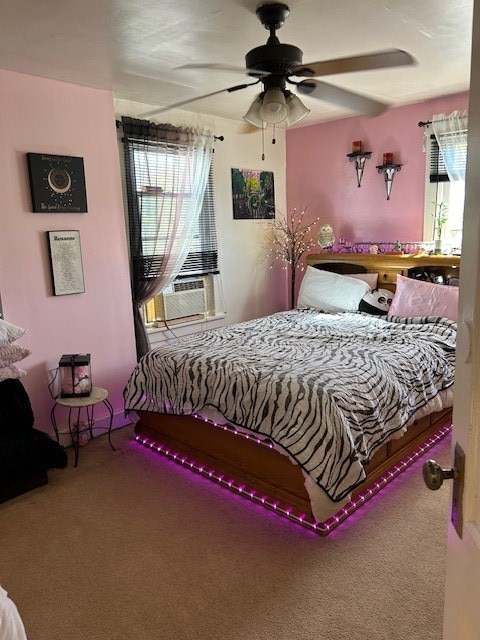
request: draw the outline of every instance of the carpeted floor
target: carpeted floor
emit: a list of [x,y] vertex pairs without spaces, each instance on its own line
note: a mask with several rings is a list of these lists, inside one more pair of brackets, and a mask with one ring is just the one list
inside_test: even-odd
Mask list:
[[[420,461],[329,537],[322,538],[257,507],[135,444],[131,426],[112,433],[117,451],[111,452],[106,436],[99,437],[80,450],[79,467],[73,468],[71,450],[69,468],[49,471],[50,484],[0,505],[0,584],[6,589],[22,615],[29,640],[401,640],[436,640],[442,636],[443,596],[449,487],[433,492],[423,486]],[[449,437],[424,457],[432,457],[444,465],[449,465]]]

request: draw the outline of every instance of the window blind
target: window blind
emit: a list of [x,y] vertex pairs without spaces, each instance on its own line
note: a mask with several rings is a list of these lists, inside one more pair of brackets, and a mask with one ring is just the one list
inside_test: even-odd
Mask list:
[[[429,179],[431,183],[446,182],[449,178],[442,153],[435,135],[431,133],[430,140],[430,172]],[[467,152],[467,131],[459,137],[457,133],[454,139],[451,135],[452,144],[448,146],[448,153],[453,154],[453,165],[456,170],[461,170],[465,171]],[[448,142],[449,134],[443,134],[443,138]],[[455,138],[455,144],[452,143]]]
[[[129,211],[136,211],[142,224],[132,224],[130,228],[130,241],[134,243],[136,248],[134,254],[140,258],[136,265],[145,279],[159,271],[158,267],[162,263],[172,230],[170,226],[173,219],[169,212],[175,207],[181,207],[180,225],[185,222],[188,214],[188,199],[195,188],[195,183],[178,185],[178,175],[184,175],[187,148],[182,145],[143,139],[137,140],[130,138],[124,139],[126,172],[126,187]],[[210,168],[201,211],[190,249],[178,276],[187,276],[218,273],[218,259],[212,163]]]
[[214,200],[213,161],[212,160],[200,215],[198,223],[198,232],[194,238],[189,252],[180,272],[179,276],[201,275],[211,273],[218,273],[218,259],[216,222]]

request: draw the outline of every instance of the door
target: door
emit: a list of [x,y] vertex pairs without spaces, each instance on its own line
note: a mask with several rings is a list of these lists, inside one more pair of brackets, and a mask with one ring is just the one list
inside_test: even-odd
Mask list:
[[475,0],[474,7],[471,81],[469,107],[469,127],[464,227],[461,266],[459,326],[453,419],[454,423],[452,448],[458,442],[465,453],[465,481],[463,495],[463,533],[461,539],[450,522],[448,527],[447,566],[444,618],[444,640],[479,640],[480,636],[480,0]]

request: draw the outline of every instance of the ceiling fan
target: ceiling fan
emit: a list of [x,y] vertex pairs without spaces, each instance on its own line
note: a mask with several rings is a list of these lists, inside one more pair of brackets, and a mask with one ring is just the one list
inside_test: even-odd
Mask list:
[[298,93],[322,100],[364,115],[377,116],[387,109],[389,105],[316,79],[322,76],[416,64],[414,58],[404,50],[392,49],[343,58],[307,63],[302,63],[303,51],[294,45],[280,43],[276,32],[284,23],[290,12],[289,7],[282,3],[264,3],[257,7],[256,14],[262,24],[270,33],[267,43],[250,50],[246,55],[246,69],[223,64],[188,64],[178,68],[187,69],[212,69],[234,71],[240,71],[255,79],[255,82],[240,84],[189,99],[143,114],[147,117],[172,109],[177,108],[198,100],[225,92],[234,92],[262,82],[263,89],[255,98],[244,117],[248,123],[263,129],[266,124],[276,124],[284,122],[288,125],[293,125],[307,115],[310,111],[286,85],[293,85]]

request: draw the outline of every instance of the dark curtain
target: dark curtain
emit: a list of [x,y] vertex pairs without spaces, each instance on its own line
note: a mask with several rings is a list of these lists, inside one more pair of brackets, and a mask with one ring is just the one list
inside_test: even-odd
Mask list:
[[[178,127],[167,124],[156,124],[149,121],[134,118],[122,117],[124,159],[127,200],[131,283],[137,358],[139,359],[149,351],[150,345],[141,311],[142,305],[158,293],[162,283],[165,287],[165,271],[173,272],[168,260],[179,251],[173,247],[177,222],[172,223],[168,245],[145,256],[143,239],[144,227],[142,220],[141,199],[138,192],[137,170],[134,159],[134,151],[148,153],[156,152],[165,154],[165,149],[181,149],[183,153],[206,146],[205,140],[208,135],[195,129]],[[157,188],[154,175],[149,186],[153,194]],[[204,175],[198,177],[206,183],[209,173],[204,171]]]

